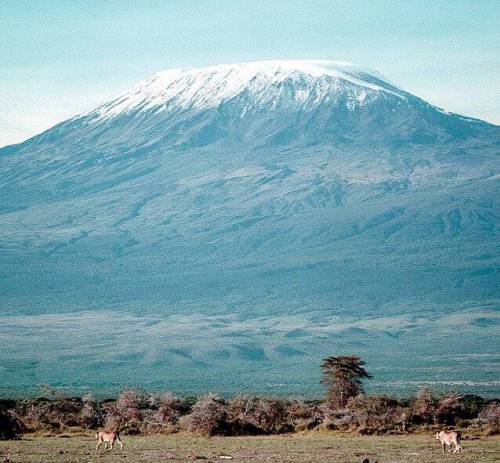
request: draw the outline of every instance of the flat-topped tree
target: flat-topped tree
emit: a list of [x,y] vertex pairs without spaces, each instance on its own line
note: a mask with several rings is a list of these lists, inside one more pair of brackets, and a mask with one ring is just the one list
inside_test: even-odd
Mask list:
[[323,360],[322,367],[323,377],[321,383],[327,385],[328,390],[327,393],[328,400],[332,406],[339,408],[343,408],[347,403],[349,399],[363,393],[363,388],[362,379],[372,377],[364,368],[365,363],[359,356],[353,355],[346,356],[330,357]]

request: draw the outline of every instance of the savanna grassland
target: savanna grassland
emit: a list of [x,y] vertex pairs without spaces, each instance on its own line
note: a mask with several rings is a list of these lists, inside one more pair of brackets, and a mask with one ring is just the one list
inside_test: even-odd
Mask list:
[[398,436],[356,436],[333,433],[314,432],[310,433],[275,436],[243,437],[223,437],[201,438],[177,434],[170,436],[124,436],[124,448],[122,452],[117,445],[112,451],[95,451],[95,440],[90,432],[82,435],[60,435],[56,437],[44,437],[32,435],[24,435],[22,440],[0,441],[0,463],[105,462],[164,462],[187,461],[282,462],[361,462],[367,458],[372,463],[376,461],[380,463],[429,463],[433,462],[490,463],[500,461],[500,437],[495,436],[463,441],[464,452],[460,454],[442,454],[438,443],[430,433],[425,434]]

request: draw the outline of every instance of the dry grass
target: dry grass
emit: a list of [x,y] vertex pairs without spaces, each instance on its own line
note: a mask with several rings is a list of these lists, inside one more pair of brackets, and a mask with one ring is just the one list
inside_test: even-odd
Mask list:
[[0,463],[105,462],[156,462],[203,461],[207,462],[227,461],[219,457],[223,455],[231,456],[233,462],[362,462],[366,457],[371,462],[388,463],[392,462],[411,463],[451,462],[472,463],[480,462],[487,463],[500,461],[500,437],[489,437],[478,440],[464,441],[464,451],[461,455],[442,454],[437,441],[430,435],[386,436],[367,436],[361,437],[337,434],[315,433],[262,437],[228,437],[198,438],[180,435],[148,437],[123,436],[125,447],[121,452],[118,447],[110,451],[94,451],[95,440],[90,434],[56,437],[26,436],[20,441],[0,441]]

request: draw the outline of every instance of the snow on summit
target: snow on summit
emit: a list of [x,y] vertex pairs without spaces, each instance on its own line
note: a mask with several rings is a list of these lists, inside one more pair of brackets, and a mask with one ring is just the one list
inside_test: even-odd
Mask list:
[[276,60],[234,64],[227,64],[198,68],[178,68],[157,73],[153,77],[138,84],[113,101],[101,106],[91,114],[103,120],[129,111],[157,109],[159,111],[173,111],[181,109],[198,109],[215,107],[221,103],[246,92],[253,97],[253,103],[257,104],[278,99],[288,84],[293,87],[293,100],[300,104],[312,99],[313,103],[349,90],[352,101],[362,104],[369,93],[384,91],[404,98],[404,92],[375,71],[348,62],[321,60]]

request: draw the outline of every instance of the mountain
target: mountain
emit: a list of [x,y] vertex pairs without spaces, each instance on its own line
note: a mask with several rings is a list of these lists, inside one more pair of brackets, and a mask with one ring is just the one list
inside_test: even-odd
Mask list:
[[201,390],[318,393],[319,364],[323,356],[342,352],[362,354],[376,379],[371,386],[378,390],[394,389],[403,392],[421,382],[489,393],[500,392],[494,369],[498,358],[498,221],[500,127],[444,111],[399,88],[378,73],[347,63],[327,61],[271,61],[162,72],[91,112],[74,117],[22,143],[0,149],[0,363],[5,393],[23,388],[30,392],[40,383],[111,391],[124,384],[196,392]]

